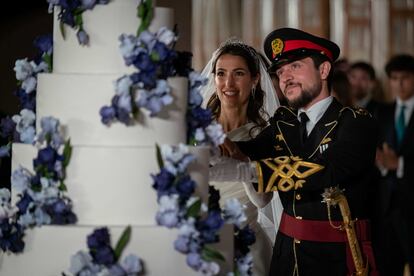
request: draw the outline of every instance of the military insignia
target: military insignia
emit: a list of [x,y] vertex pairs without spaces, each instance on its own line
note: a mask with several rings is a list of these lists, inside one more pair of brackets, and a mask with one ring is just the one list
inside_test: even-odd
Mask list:
[[319,147],[319,151],[321,154],[328,149],[329,144],[321,144]]
[[[267,183],[266,187],[264,187],[264,183],[259,179],[259,185],[258,192],[269,192],[278,190],[284,192],[290,191],[292,189],[297,189],[302,188],[304,183],[306,182],[306,178],[324,168],[324,166],[315,163],[304,161],[297,157],[280,156],[273,159],[262,160],[263,163],[261,163],[271,169],[273,173]],[[263,177],[262,170],[259,162],[258,164],[260,173],[257,175]]]
[[274,147],[276,151],[281,151],[284,149],[279,145],[277,145]]
[[332,139],[328,137],[326,137],[322,140],[321,144],[326,144],[332,141]]
[[276,140],[280,141],[284,141],[283,135],[282,134],[278,134],[277,136],[276,134]]
[[357,108],[355,111],[357,114],[365,116],[370,115],[370,114],[366,109],[362,108]]
[[275,38],[277,39],[273,40],[271,44],[273,57],[275,57],[283,51],[284,45],[283,41],[279,38]]

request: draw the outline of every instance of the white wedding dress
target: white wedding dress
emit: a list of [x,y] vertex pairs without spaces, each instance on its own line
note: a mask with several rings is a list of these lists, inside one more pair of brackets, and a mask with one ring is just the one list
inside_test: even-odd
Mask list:
[[[278,227],[282,207],[277,193],[274,193],[272,205],[269,203],[265,208],[259,209],[254,205],[251,199],[255,200],[260,200],[257,195],[251,183],[229,182],[211,182],[209,183],[221,192],[220,205],[223,206],[228,199],[235,198],[239,200],[241,204],[246,206],[245,212],[247,217],[246,225],[248,223],[255,233],[256,235],[256,243],[251,247],[251,251],[253,258],[253,275],[268,275],[271,261],[273,244]],[[231,141],[242,141],[251,139],[249,131],[254,125],[253,123],[249,123],[225,134]],[[279,207],[276,216],[273,211],[276,208],[272,207],[275,203]]]

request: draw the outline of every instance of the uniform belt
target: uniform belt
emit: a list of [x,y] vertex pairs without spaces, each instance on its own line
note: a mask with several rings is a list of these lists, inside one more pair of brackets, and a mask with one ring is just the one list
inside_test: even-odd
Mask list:
[[[309,241],[320,242],[346,242],[346,260],[349,273],[348,275],[354,275],[350,272],[355,271],[355,269],[345,231],[333,227],[332,225],[337,226],[342,225],[343,221],[328,221],[306,220],[293,217],[283,212],[280,223],[279,230],[282,233],[292,238]],[[376,270],[376,266],[370,239],[370,225],[368,220],[357,220],[355,223],[355,229],[357,238],[361,245],[361,249],[370,267],[370,276],[378,276],[378,271]]]
[[[343,225],[343,221],[330,221],[311,220],[299,219],[291,216],[283,212],[282,215],[279,230],[286,235],[299,240],[303,240],[321,242],[347,242],[346,231],[334,227],[331,225],[338,226]],[[357,239],[361,242],[370,240],[370,225],[368,220],[356,220],[355,225]]]

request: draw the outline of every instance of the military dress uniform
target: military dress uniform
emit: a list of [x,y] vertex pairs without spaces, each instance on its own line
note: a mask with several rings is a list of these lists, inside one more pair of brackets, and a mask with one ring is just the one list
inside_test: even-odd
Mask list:
[[[252,160],[257,160],[258,180],[257,191],[268,192],[272,190],[278,190],[284,208],[284,212],[274,248],[271,275],[294,275],[294,271],[298,270],[298,275],[348,275],[347,240],[333,241],[329,239],[330,232],[344,232],[333,227],[342,224],[342,219],[339,208],[329,208],[322,201],[322,194],[325,188],[337,186],[344,190],[353,217],[366,222],[370,191],[366,185],[375,155],[377,128],[375,122],[366,110],[345,108],[334,99],[315,127],[303,145],[300,140],[299,123],[296,111],[286,107],[280,107],[270,121],[270,125],[254,140],[238,143],[239,148]],[[363,224],[361,230],[361,243],[369,247],[369,225]],[[300,235],[302,230],[304,239],[314,239],[310,241],[291,237],[283,233],[284,227],[291,231],[299,231],[295,235]],[[310,224],[296,225],[294,221],[309,221]],[[328,223],[330,217],[333,226]],[[323,224],[317,225],[320,220]],[[283,223],[293,224],[287,226]]]

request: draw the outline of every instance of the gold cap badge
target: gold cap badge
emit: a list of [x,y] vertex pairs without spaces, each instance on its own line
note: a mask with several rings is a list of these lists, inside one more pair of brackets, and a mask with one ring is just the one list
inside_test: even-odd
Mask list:
[[279,54],[283,51],[284,44],[282,40],[280,38],[276,38],[276,39],[272,41],[271,45],[272,47],[272,51],[273,57],[274,57]]

